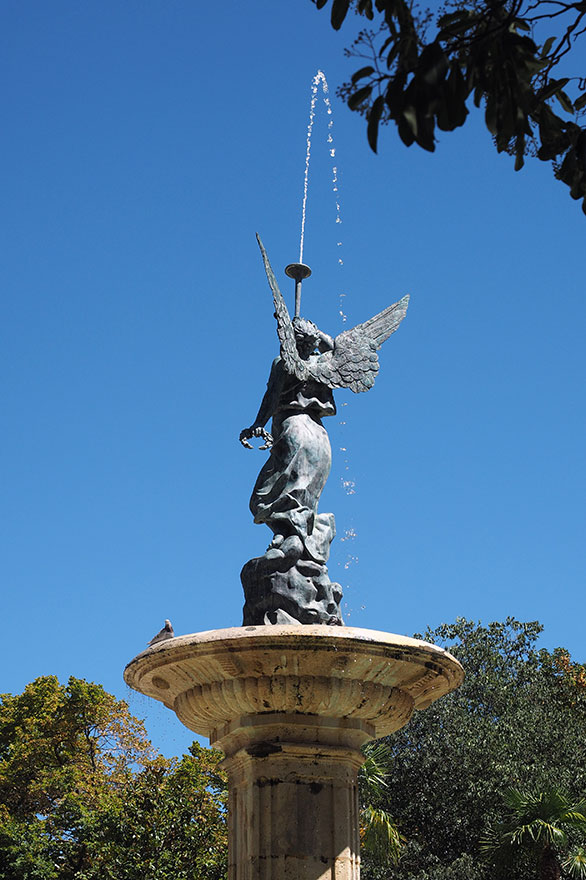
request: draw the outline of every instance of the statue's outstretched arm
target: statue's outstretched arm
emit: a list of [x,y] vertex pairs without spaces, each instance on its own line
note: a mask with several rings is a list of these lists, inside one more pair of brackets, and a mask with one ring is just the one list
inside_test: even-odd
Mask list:
[[280,358],[276,358],[272,365],[271,370],[267,384],[267,389],[265,393],[255,420],[252,427],[263,427],[276,411],[281,393],[285,375]]
[[281,359],[277,358],[273,363],[266,390],[254,423],[248,428],[243,429],[239,437],[241,444],[247,448],[254,448],[247,441],[254,437],[262,437],[265,444],[259,448],[263,449],[268,448],[272,445],[272,436],[263,427],[273,415],[278,405],[285,375]]

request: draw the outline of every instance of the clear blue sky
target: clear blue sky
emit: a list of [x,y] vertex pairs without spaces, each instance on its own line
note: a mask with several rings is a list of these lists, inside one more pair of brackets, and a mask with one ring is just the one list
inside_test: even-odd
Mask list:
[[[339,417],[328,421],[336,463],[320,507],[337,515],[339,536],[354,528],[356,539],[335,542],[330,571],[345,586],[344,610],[348,624],[407,634],[464,616],[486,622],[512,616],[545,624],[544,646],[565,645],[583,662],[585,595],[586,302],[584,276],[586,219],[546,164],[535,162],[516,175],[509,157],[496,155],[478,112],[465,130],[441,137],[435,156],[404,147],[391,129],[382,133],[378,158],[367,147],[363,121],[334,98],[335,87],[355,68],[343,55],[353,27],[335,33],[309,0],[214,5],[182,0],[25,3],[6,0],[2,10],[2,233],[0,346],[3,366],[1,575],[4,598],[2,691],[17,692],[41,673],[99,681],[145,719],[154,742],[170,755],[185,748],[192,739],[170,712],[126,689],[122,668],[170,616],[178,634],[241,624],[240,566],[265,549],[270,532],[252,523],[247,501],[264,453],[242,450],[237,434],[253,421],[277,345],[270,295],[253,233],[260,232],[287,296],[293,288],[281,269],[297,257],[310,81],[320,66],[331,83],[342,223],[336,225],[323,105],[317,107],[304,255],[314,274],[304,285],[304,312],[328,332],[340,332],[340,292],[351,324],[364,320],[407,292],[412,297],[407,319],[381,352],[382,370],[370,394],[338,393]],[[355,480],[356,494],[346,495],[341,479]]]

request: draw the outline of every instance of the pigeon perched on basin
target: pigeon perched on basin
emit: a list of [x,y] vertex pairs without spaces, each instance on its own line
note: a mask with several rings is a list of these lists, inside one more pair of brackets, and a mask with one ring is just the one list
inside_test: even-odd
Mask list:
[[165,619],[164,626],[148,643],[149,647],[157,643],[174,637],[174,632],[173,627],[169,619]]

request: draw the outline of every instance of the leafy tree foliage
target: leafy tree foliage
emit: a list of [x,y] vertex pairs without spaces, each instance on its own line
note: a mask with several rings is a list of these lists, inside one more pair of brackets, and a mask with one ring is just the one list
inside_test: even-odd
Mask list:
[[91,869],[83,876],[89,880],[206,880],[224,880],[226,874],[227,836],[225,820],[225,779],[217,767],[222,756],[219,752],[203,748],[193,743],[190,754],[175,762],[159,758],[134,777],[126,788],[123,796],[97,816],[92,828]]
[[[530,848],[519,846],[512,870],[488,861],[480,845],[491,833],[506,832],[514,816],[502,797],[511,786],[528,799],[544,800],[548,791],[563,791],[569,805],[581,802],[586,791],[586,666],[574,662],[566,650],[537,650],[540,625],[509,620],[484,627],[462,619],[425,633],[423,637],[449,648],[467,669],[463,686],[413,718],[407,727],[381,743],[369,746],[362,781],[363,880],[510,880],[536,880],[536,859]],[[168,760],[154,753],[140,722],[132,717],[127,706],[95,685],[72,678],[65,687],[49,675],[30,684],[21,695],[0,697],[0,880],[225,880],[226,873],[225,781],[219,768],[220,754],[195,746],[181,760]],[[563,877],[586,877],[586,853],[570,828],[566,859],[556,858]]]
[[462,663],[467,673],[462,687],[415,716],[405,728],[385,740],[392,752],[392,770],[371,804],[392,816],[405,840],[397,867],[380,867],[364,853],[363,880],[457,880],[510,880],[536,880],[535,861],[521,853],[514,873],[489,866],[479,844],[505,817],[503,794],[510,786],[525,791],[543,791],[561,787],[573,801],[580,801],[586,791],[586,682],[583,665],[573,663],[567,651],[537,650],[536,641],[542,628],[538,623],[521,623],[511,618],[504,623],[493,623],[485,627],[463,619],[427,632],[421,637],[448,648]]
[[25,818],[39,814],[46,815],[71,792],[76,792],[92,804],[97,798],[104,780],[109,780],[112,785],[118,785],[126,779],[134,765],[143,765],[154,753],[140,722],[131,716],[125,703],[118,702],[100,686],[71,677],[67,686],[61,686],[54,675],[37,679],[26,687],[22,695],[1,694],[0,721],[0,800],[16,818]]
[[[553,163],[555,175],[568,186],[573,199],[582,199],[582,208],[586,214],[586,129],[579,121],[586,104],[586,76],[563,76],[558,72],[586,30],[586,8],[582,0],[449,0],[444,4],[417,4],[411,0],[331,0],[331,24],[336,29],[340,28],[350,8],[374,23],[373,29],[363,29],[347,54],[367,60],[339,90],[351,109],[366,115],[369,145],[376,151],[380,123],[393,121],[403,142],[434,151],[436,130],[451,131],[465,123],[470,98],[476,107],[484,106],[486,123],[499,152],[505,151],[515,156],[515,170],[521,169],[528,154]],[[318,8],[324,7],[329,0],[314,0]]]
[[63,687],[53,675],[36,679],[19,695],[2,694],[0,708],[0,880],[171,880],[222,880],[226,873],[225,782],[218,766],[220,754],[196,746],[180,760],[168,760],[156,754],[147,738],[142,723],[131,715],[126,704],[104,691],[103,687],[73,678]]

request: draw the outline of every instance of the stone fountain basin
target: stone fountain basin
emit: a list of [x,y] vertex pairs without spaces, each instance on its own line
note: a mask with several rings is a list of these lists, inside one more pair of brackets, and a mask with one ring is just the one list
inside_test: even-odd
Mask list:
[[233,720],[252,716],[259,722],[268,723],[277,716],[294,720],[296,716],[316,716],[361,729],[368,738],[380,738],[402,727],[415,709],[424,709],[437,699],[459,686],[465,676],[461,665],[453,656],[438,646],[408,637],[360,628],[317,625],[271,625],[227,628],[180,636],[159,643],[141,653],[128,664],[123,677],[130,687],[161,702],[176,713],[183,724],[196,733],[222,745]]

